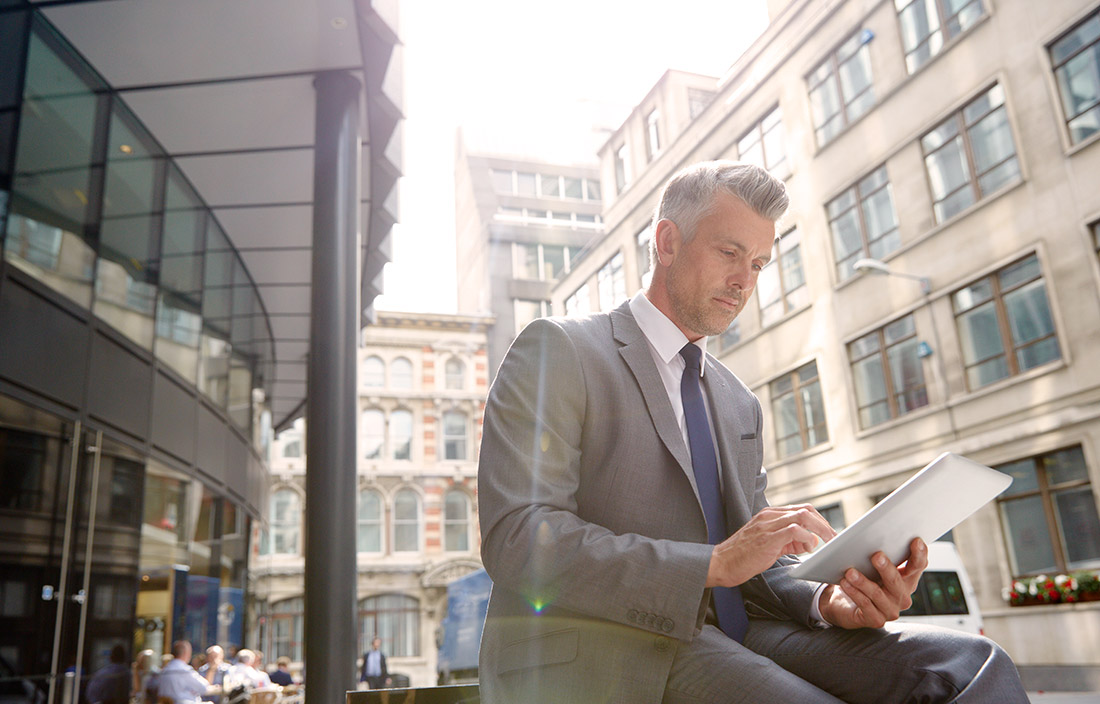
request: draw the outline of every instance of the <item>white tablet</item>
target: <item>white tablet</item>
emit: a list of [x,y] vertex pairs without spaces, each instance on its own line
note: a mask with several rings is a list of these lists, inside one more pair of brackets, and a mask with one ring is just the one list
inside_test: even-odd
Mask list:
[[1006,474],[952,453],[943,453],[832,539],[821,546],[792,569],[791,574],[797,578],[837,584],[847,569],[853,567],[874,580],[879,576],[870,561],[870,556],[880,550],[896,565],[908,556],[911,541],[918,536],[928,543],[935,541],[1007,488],[1013,479]]

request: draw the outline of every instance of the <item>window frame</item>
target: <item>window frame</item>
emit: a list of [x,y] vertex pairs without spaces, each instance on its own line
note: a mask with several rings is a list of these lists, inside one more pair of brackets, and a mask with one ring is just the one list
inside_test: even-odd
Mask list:
[[[360,554],[377,555],[384,554],[387,541],[385,526],[385,499],[379,491],[370,487],[364,487],[359,490],[357,497],[356,516],[356,551]],[[378,531],[378,545],[377,550],[364,550],[360,537],[360,529],[364,526],[370,526],[376,524]],[[364,518],[362,514],[364,496],[373,496],[377,500],[378,510],[378,518]]]
[[[1031,252],[951,292],[951,302],[956,334],[960,341],[960,358],[968,391],[982,389],[1032,370],[1054,363],[1062,358],[1063,351],[1053,307],[1050,304],[1046,279],[1037,252]],[[959,326],[961,317],[989,302],[993,302],[1001,345],[1001,355],[1005,358],[1007,371],[1005,375],[981,385],[971,385],[970,370],[997,358],[992,356],[972,361],[967,359],[966,349],[962,342],[964,336]],[[1030,285],[1036,281],[1042,281],[1044,296],[1051,319],[1051,333],[1028,341],[1018,346],[1014,340],[1010,318],[1004,300],[1006,295]],[[1058,357],[1025,369],[1021,369],[1017,357],[1018,351],[1052,338],[1058,349]],[[960,310],[957,298],[960,292],[979,284],[984,281],[991,281],[991,290],[989,299]],[[1033,258],[1036,260],[1036,276],[1015,282],[1006,289],[1001,286],[1000,274]]]
[[[777,103],[769,110],[747,130],[743,132],[736,142],[736,148],[739,159],[759,166],[781,180],[785,180],[793,174],[790,161],[790,154],[786,140],[786,132],[784,126],[781,106]],[[769,157],[768,148],[768,139],[774,130],[778,130],[776,143],[781,146],[782,155],[773,164]],[[760,153],[760,158],[759,162],[746,156],[758,145]],[[747,149],[743,148],[748,137],[754,137]],[[765,124],[773,119],[774,123],[765,128]]]
[[[776,324],[783,320],[787,315],[808,305],[808,283],[804,264],[801,255],[801,239],[798,227],[792,227],[777,238],[773,244],[772,258],[758,276],[756,288],[760,288],[760,278],[773,275],[767,271],[776,271],[778,296],[774,301],[765,302],[762,295],[756,295],[761,327],[765,328]],[[798,251],[797,267],[801,274],[802,282],[788,290],[786,276],[795,270],[793,264],[789,270],[784,264],[784,259],[792,259],[794,250]],[[783,240],[793,235],[797,235],[798,242],[784,252],[782,246]],[[801,290],[806,296],[806,300],[795,300],[794,294]],[[771,312],[777,304],[779,305],[777,315]]]
[[[1014,578],[1032,576],[1042,573],[1047,568],[1041,568],[1033,572],[1019,571],[1012,547],[1012,534],[1003,506],[1012,502],[1038,496],[1043,507],[1044,517],[1055,561],[1054,569],[1059,573],[1067,573],[1071,571],[1095,569],[1100,565],[1100,557],[1096,558],[1092,566],[1069,566],[1064,535],[1058,520],[1058,512],[1053,497],[1061,492],[1077,490],[1093,486],[1088,471],[1088,462],[1081,444],[1075,444],[1011,461],[993,468],[998,470],[1002,467],[1030,460],[1035,473],[1036,488],[1011,494],[1011,487],[996,498],[998,518],[1002,531],[1008,562]],[[1079,450],[1085,472],[1084,478],[1068,481],[1052,486],[1043,460],[1074,449]],[[1093,506],[1097,509],[1095,492],[1090,492],[1093,499]]]
[[[442,442],[442,452],[439,457],[442,461],[453,462],[469,461],[470,457],[469,448],[469,414],[459,409],[450,409],[440,414],[440,435]],[[463,429],[461,437],[462,445],[462,451],[459,457],[448,457],[448,442],[460,439],[457,434],[448,433],[447,422],[448,416],[455,417],[461,417]]]
[[[913,312],[899,317],[847,343],[846,346],[849,368],[852,375],[856,406],[856,414],[861,430],[868,430],[905,416],[929,405],[928,386],[919,349],[920,340]],[[876,423],[864,424],[863,411],[883,402],[879,401],[866,405],[861,405],[855,365],[877,356],[881,367],[883,383],[888,412],[888,417]],[[916,364],[920,374],[920,385],[898,390],[895,386],[889,354],[890,349],[912,340],[918,341],[918,347]],[[901,322],[907,318],[912,319],[912,332],[891,342],[887,342],[886,329]],[[897,396],[923,392],[924,403],[909,410],[901,410]],[[877,339],[877,347],[855,359],[853,345],[874,334]]]
[[[811,449],[829,443],[829,438],[827,418],[823,417],[822,422],[813,426],[814,430],[821,428],[821,438],[813,444],[809,444],[809,436],[811,429],[807,424],[805,403],[801,396],[802,389],[817,384],[821,404],[824,414],[824,394],[821,388],[821,376],[814,359],[770,381],[769,386],[769,393],[772,409],[777,455],[782,459],[796,456]],[[785,440],[794,436],[794,434],[779,436],[780,425],[777,421],[777,402],[788,396],[794,398],[796,417],[799,427],[798,431],[801,447],[797,452],[786,453],[783,449]],[[800,372],[812,365],[814,369],[814,376],[809,380],[804,382],[799,379]],[[791,383],[791,390],[776,394],[777,384],[788,378]]]
[[[842,275],[842,267],[849,262],[853,262],[862,256],[881,259],[886,255],[900,248],[900,228],[896,204],[893,197],[892,186],[885,162],[862,176],[843,191],[825,204],[826,216],[829,226],[834,259],[834,271],[839,281],[845,281],[855,276],[854,268],[850,274]],[[870,235],[865,206],[876,196],[884,191],[889,200],[894,223],[894,227],[872,240]],[[839,260],[840,252],[837,246],[837,235],[833,224],[839,222],[847,213],[855,211],[861,242],[860,250]],[[852,204],[834,216],[830,212],[831,206],[847,196],[852,199]],[[892,234],[897,241],[897,246],[872,253],[872,248],[888,239]],[[863,188],[865,183],[881,172],[883,182],[864,193]]]
[[[935,58],[943,53],[989,14],[982,0],[972,0],[953,14],[948,15],[943,0],[894,0],[895,12],[904,60],[908,75],[914,75]],[[919,42],[912,47],[905,47],[906,27],[902,20],[902,12],[918,3],[930,3],[936,14],[937,27],[921,38]],[[961,27],[949,33],[951,21],[956,20],[965,9],[976,4],[980,12],[966,27]],[[923,59],[914,58],[911,62],[911,57],[917,54],[918,49],[932,42],[932,37],[939,35],[939,47],[929,52]],[[905,2],[902,6],[898,7],[899,2]]]
[[[875,105],[873,69],[868,46],[874,35],[868,29],[860,27],[837,46],[806,76],[807,90],[811,106],[811,116],[814,127],[816,145],[820,148],[830,143],[841,134],[853,123],[868,112]],[[868,82],[864,88],[851,97],[845,96],[844,83],[841,79],[841,68],[853,60],[861,60],[867,68]],[[825,87],[830,81],[838,99],[838,110],[819,124],[813,108],[815,90]],[[870,101],[858,114],[853,114],[853,105],[868,92],[871,92]],[[828,137],[823,137],[823,130],[838,117],[842,118],[839,125]],[[841,59],[840,54],[853,41],[858,41],[858,47],[848,55]],[[815,82],[814,77],[822,68],[828,66],[828,73]]]
[[[407,486],[399,489],[393,495],[393,509],[390,522],[391,544],[391,554],[413,554],[423,551],[423,506],[422,498],[416,490]],[[399,516],[398,506],[399,500],[406,496],[412,496],[416,516],[412,517]],[[415,547],[409,549],[403,546],[399,547],[398,542],[402,537],[400,528],[415,527]]]
[[[918,140],[924,164],[924,171],[932,202],[935,222],[940,225],[950,221],[993,194],[1022,179],[1019,149],[1008,110],[1008,101],[1002,84],[998,81],[989,85],[928,130],[922,133]],[[1005,115],[1005,128],[1012,144],[1012,154],[979,173],[971,131],[999,110],[1003,110]],[[932,173],[929,160],[957,143],[966,168],[966,182],[937,200]],[[1014,159],[1016,163],[1016,176],[1003,182],[988,192],[983,192],[980,180]],[[968,123],[965,112],[994,91],[1000,91],[1000,103]],[[968,204],[942,217],[939,209],[954,196],[965,189],[969,190],[972,198]],[[925,145],[925,140],[943,127],[953,122],[955,126],[955,136],[930,149]]]
[[[460,489],[452,488],[445,492],[443,498],[442,535],[442,547],[444,552],[470,552],[473,544],[470,538],[471,508],[470,497]],[[460,517],[452,517],[449,512],[450,506],[449,497],[457,496],[461,498],[464,515]],[[458,546],[453,546],[449,543],[451,534],[457,532],[461,535],[462,545]]]
[[[298,491],[288,486],[284,486],[271,493],[270,555],[298,556],[302,554],[303,544],[302,518],[303,508],[302,498]],[[289,517],[282,511],[277,510],[276,504],[280,496],[290,496],[294,501],[287,506],[286,512],[293,511],[294,515]],[[293,535],[294,549],[289,551],[278,549],[281,537],[284,545],[287,541],[287,535]],[[279,514],[284,514],[280,521]]]
[[597,289],[599,301],[599,310],[604,311],[610,311],[627,297],[625,274],[625,259],[622,250],[618,250],[597,270]]
[[[1087,23],[1094,20],[1100,22],[1100,8],[1095,8],[1045,46],[1053,77],[1055,90],[1059,99],[1059,108],[1063,118],[1062,124],[1070,146],[1075,147],[1087,143],[1096,138],[1100,133],[1100,129],[1095,130],[1090,134],[1084,136],[1079,139],[1074,139],[1074,132],[1070,125],[1071,122],[1093,111],[1100,113],[1100,97],[1085,109],[1072,116],[1067,113],[1066,97],[1063,93],[1059,70],[1066,67],[1072,61],[1100,43],[1100,35],[1090,43],[1079,47],[1061,60],[1056,60],[1053,54],[1054,46],[1069,37],[1080,29]],[[1100,65],[1096,70],[1100,73]]]
[[466,365],[460,358],[451,356],[444,362],[444,385],[446,390],[463,390],[466,386]]

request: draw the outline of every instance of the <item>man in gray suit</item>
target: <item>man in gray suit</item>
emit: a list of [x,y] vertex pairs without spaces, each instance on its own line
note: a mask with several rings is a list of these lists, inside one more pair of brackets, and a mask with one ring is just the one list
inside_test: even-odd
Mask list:
[[486,406],[478,486],[483,562],[494,583],[481,645],[480,678],[483,702],[854,702],[1027,702],[1015,668],[1005,652],[986,639],[950,631],[890,623],[906,608],[927,561],[925,543],[915,539],[908,559],[898,567],[876,554],[877,582],[851,571],[839,585],[816,584],[788,576],[792,556],[835,534],[811,505],[769,507],[765,498],[761,407],[755,396],[726,367],[704,353],[706,336],[722,333],[746,304],[773,248],[776,222],[788,206],[784,185],[759,167],[733,162],[710,162],[686,168],[667,183],[655,216],[652,283],[613,312],[576,319],[537,319],[519,335],[500,367]]

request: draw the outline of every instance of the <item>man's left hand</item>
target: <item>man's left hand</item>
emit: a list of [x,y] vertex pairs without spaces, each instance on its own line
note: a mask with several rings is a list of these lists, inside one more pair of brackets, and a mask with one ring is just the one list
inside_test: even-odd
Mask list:
[[848,570],[839,585],[830,585],[823,591],[819,604],[822,617],[832,625],[850,629],[867,627],[878,628],[890,621],[896,620],[900,613],[912,605],[911,594],[915,591],[919,578],[927,566],[927,546],[919,537],[911,542],[909,558],[900,566],[894,566],[881,551],[872,555],[872,562],[879,574],[880,582],[869,579],[854,568]]

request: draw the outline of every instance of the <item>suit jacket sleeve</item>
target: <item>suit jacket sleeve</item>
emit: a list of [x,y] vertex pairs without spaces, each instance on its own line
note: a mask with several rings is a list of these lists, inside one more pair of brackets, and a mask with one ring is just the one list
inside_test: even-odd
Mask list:
[[[578,516],[577,493],[585,471],[599,472],[604,468],[587,466],[581,449],[590,443],[622,441],[617,437],[585,438],[585,419],[590,393],[600,393],[599,380],[586,380],[586,361],[560,321],[540,319],[525,327],[504,359],[492,388],[485,413],[478,485],[483,562],[494,584],[521,595],[537,612],[548,606],[651,630],[686,640],[695,634],[712,547],[708,544],[654,538],[634,533],[616,534],[596,521]],[[639,621],[638,614],[660,616]],[[662,507],[646,507],[658,516]],[[618,497],[608,497],[608,502],[623,501]]]

